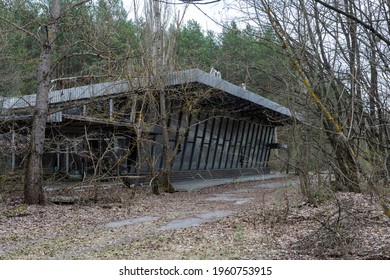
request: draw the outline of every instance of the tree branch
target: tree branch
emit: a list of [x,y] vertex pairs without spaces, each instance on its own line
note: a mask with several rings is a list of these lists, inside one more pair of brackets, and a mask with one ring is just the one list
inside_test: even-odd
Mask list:
[[348,18],[354,21],[365,28],[366,29],[372,32],[376,36],[383,41],[389,46],[390,46],[390,40],[380,33],[371,25],[366,23],[352,15],[337,8],[320,0],[314,0],[315,2],[320,4],[327,8],[332,10],[347,17]]
[[2,20],[8,24],[21,31],[35,39],[37,42],[41,43],[41,42],[38,36],[37,36],[31,32],[27,30],[21,26],[20,26],[6,18],[0,15],[0,20]]
[[67,14],[67,13],[73,9],[78,6],[80,6],[88,2],[91,2],[91,0],[81,0],[81,1],[70,5],[62,12],[60,16],[56,19],[54,20],[57,20],[61,18]]

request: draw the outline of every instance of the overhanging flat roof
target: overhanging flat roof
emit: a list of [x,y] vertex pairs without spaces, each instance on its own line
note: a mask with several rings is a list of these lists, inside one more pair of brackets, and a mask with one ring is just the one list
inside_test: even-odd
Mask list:
[[198,69],[192,69],[175,73],[172,75],[171,84],[174,85],[198,82],[207,86],[220,90],[240,99],[242,99],[278,113],[287,117],[292,117],[293,115],[289,109],[279,104],[252,92],[245,89],[240,86],[235,85],[225,80],[218,78],[203,71]]
[[[109,98],[128,93],[148,89],[152,87],[154,88],[158,85],[159,88],[196,83],[221,91],[229,95],[271,111],[282,117],[290,119],[295,117],[288,108],[252,92],[198,69],[190,69],[169,74],[145,78],[141,78],[103,83],[53,91],[49,92],[49,97],[50,107],[61,107],[69,103],[87,101],[92,98]],[[36,94],[7,98],[0,98],[0,108],[3,116],[19,111],[23,111],[31,109],[35,106]]]

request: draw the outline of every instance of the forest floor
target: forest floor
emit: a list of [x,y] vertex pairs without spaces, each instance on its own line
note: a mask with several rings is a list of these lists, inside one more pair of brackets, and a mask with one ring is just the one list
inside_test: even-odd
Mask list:
[[[0,259],[207,259],[390,259],[390,224],[372,197],[354,193],[334,193],[324,188],[316,189],[318,205],[305,204],[297,184],[291,183],[298,178],[289,178],[231,184],[188,192],[179,192],[157,196],[152,194],[148,188],[134,190],[115,185],[84,190],[66,188],[48,193],[48,198],[54,202],[44,206],[29,206],[22,204],[22,192],[8,189],[0,193]],[[274,182],[280,186],[270,188]]]

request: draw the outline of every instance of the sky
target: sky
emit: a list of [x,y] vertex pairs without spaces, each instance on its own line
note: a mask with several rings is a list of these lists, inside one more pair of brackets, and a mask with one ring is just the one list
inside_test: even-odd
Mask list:
[[[222,26],[216,23],[220,23],[226,21],[233,16],[232,11],[226,8],[222,0],[215,3],[193,6],[195,5],[189,5],[185,15],[184,20],[187,21],[191,19],[195,19],[202,27],[203,31],[211,30],[219,34],[222,30]],[[128,12],[132,13],[132,6],[133,0],[122,0],[125,8]],[[179,3],[183,3],[178,0],[165,0],[168,2]],[[185,5],[176,5],[177,9],[182,7]]]

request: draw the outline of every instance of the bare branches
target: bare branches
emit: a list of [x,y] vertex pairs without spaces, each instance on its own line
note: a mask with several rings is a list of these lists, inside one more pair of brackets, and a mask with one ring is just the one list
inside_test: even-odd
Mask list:
[[73,3],[66,7],[59,16],[56,20],[60,20],[59,19],[68,15],[68,13],[75,9],[76,7],[81,6],[87,3],[93,1],[91,0],[80,0],[79,2]]
[[351,14],[344,11],[331,5],[326,3],[326,2],[319,0],[313,0],[316,2],[322,5],[327,8],[331,9],[331,10],[343,15],[350,19],[351,19],[371,32],[380,39],[384,42],[389,46],[390,46],[390,40],[388,39],[375,28],[374,29],[373,25],[365,23],[364,21]]
[[[321,99],[314,90],[314,88],[312,87],[308,78],[300,65],[298,60],[294,57],[290,48],[290,43],[283,37],[280,25],[277,20],[273,14],[271,7],[268,12],[272,25],[275,31],[282,43],[283,48],[285,49],[288,55],[292,61],[293,66],[294,66],[303,80],[303,82],[313,99],[318,105],[320,109],[324,112],[329,121],[333,123],[335,128],[335,132],[338,133],[343,134],[341,127],[335,120],[335,119],[328,109],[321,100]],[[343,138],[346,141],[345,135]]]
[[37,42],[41,42],[40,38],[35,34],[26,29],[22,26],[19,25],[5,17],[1,15],[0,16],[0,20],[2,20],[16,29],[23,32],[32,38],[34,38]]
[[[389,40],[385,34],[389,26],[388,17],[389,6],[383,1],[378,2],[370,1],[360,5],[353,1],[322,1],[318,0],[297,2],[288,0],[276,3],[272,1],[262,0],[260,8],[249,2],[255,10],[254,14],[259,24],[263,24],[264,15],[268,16],[269,21],[299,78],[295,85],[290,85],[303,95],[309,95],[316,105],[313,112],[308,115],[317,117],[319,122],[311,127],[321,125],[328,141],[333,150],[333,154],[326,151],[330,155],[329,164],[342,184],[352,191],[367,191],[373,193],[378,200],[387,216],[389,216],[389,204],[384,191],[381,187],[388,178],[389,163],[387,159],[390,154],[388,148],[388,124],[390,116],[387,107],[389,95],[385,88],[389,88],[388,69]],[[314,139],[309,141],[321,144]],[[320,151],[324,147],[317,147]],[[312,137],[318,137],[314,133]]]

